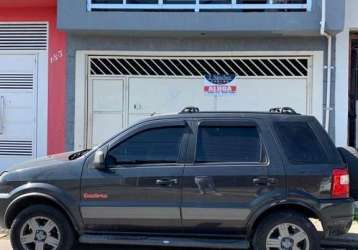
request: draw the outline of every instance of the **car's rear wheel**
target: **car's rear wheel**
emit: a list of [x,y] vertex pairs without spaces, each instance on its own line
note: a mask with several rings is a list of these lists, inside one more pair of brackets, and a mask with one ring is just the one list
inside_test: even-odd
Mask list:
[[254,250],[315,250],[319,249],[319,239],[317,231],[313,225],[305,216],[292,212],[282,212],[273,214],[264,219],[258,226],[253,239],[253,246]]
[[12,225],[10,233],[11,243],[14,249],[15,250],[70,250],[74,242],[74,232],[69,222],[64,214],[54,207],[41,205],[35,205],[23,210],[15,219]]

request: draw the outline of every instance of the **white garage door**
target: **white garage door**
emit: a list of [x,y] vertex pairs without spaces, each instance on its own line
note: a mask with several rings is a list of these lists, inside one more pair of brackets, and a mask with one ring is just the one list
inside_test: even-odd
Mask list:
[[[201,110],[232,111],[267,111],[271,108],[288,106],[294,108],[298,113],[306,114],[310,113],[310,103],[309,58],[287,57],[278,57],[264,58],[260,57],[242,58],[207,58],[203,57],[197,58],[192,57],[174,58],[170,57],[164,58],[110,57],[90,57],[89,90],[89,109],[88,146],[96,145],[131,124],[137,121],[155,114],[171,113],[177,112],[186,106],[198,106]],[[237,87],[236,94],[220,96],[209,95],[204,92],[205,75],[230,75],[236,75],[235,83]]]
[[305,114],[307,111],[307,83],[306,79],[291,79],[289,86],[286,79],[237,79],[237,92],[235,95],[219,96],[215,97],[204,93],[203,88],[203,78],[174,78],[170,79],[150,77],[151,78],[129,78],[129,125],[137,121],[153,114],[160,114],[177,112],[186,106],[195,106],[200,108],[200,110],[213,111],[267,111],[273,107],[283,107],[288,106],[293,108],[298,112]]

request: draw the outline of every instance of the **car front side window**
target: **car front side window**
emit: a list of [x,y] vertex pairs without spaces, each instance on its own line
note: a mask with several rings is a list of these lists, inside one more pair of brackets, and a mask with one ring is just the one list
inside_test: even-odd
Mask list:
[[106,158],[106,163],[108,166],[137,164],[145,164],[176,163],[178,159],[181,144],[184,132],[184,127],[180,126],[173,127],[165,127],[149,129],[138,133],[110,149]]

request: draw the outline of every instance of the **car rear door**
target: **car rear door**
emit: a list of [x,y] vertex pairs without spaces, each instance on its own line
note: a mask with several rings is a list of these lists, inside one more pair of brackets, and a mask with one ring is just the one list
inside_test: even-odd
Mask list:
[[205,234],[232,233],[236,234],[244,230],[256,210],[285,195],[285,177],[281,160],[273,143],[273,138],[263,120],[255,120],[254,119],[202,119],[192,124],[194,133],[192,134],[191,143],[187,150],[191,153],[191,163],[185,165],[183,180],[182,222],[184,230],[188,232]]

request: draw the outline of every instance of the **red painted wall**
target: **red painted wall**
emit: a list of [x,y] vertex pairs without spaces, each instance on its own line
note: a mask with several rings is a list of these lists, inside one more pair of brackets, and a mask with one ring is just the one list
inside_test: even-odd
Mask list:
[[48,153],[51,154],[65,151],[65,122],[66,106],[65,102],[66,86],[66,46],[67,42],[65,33],[57,30],[56,26],[57,22],[57,12],[56,7],[45,7],[41,8],[37,7],[17,8],[5,8],[0,6],[0,22],[5,22],[9,21],[13,22],[20,21],[34,21],[49,22],[49,46],[48,89]]

